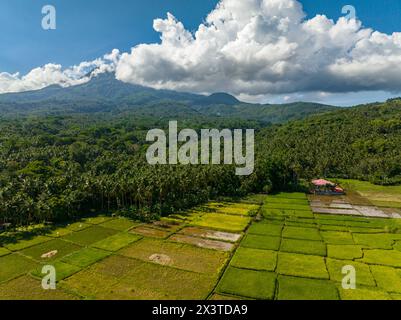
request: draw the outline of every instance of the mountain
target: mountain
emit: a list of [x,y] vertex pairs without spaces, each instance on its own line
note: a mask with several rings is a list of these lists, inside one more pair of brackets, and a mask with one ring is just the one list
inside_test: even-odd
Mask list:
[[165,90],[160,90],[122,82],[116,79],[114,73],[105,73],[95,77],[90,81],[84,84],[65,88],[57,85],[50,86],[40,90],[25,92],[4,94],[0,95],[0,116],[53,115],[106,113],[107,114],[125,114],[146,115],[158,117],[173,117],[177,115],[191,117],[201,116],[219,118],[237,118],[245,120],[254,120],[266,123],[280,123],[292,120],[302,119],[310,115],[334,110],[335,107],[313,103],[297,103],[278,105],[267,105],[245,103],[226,93],[215,93],[209,96]]

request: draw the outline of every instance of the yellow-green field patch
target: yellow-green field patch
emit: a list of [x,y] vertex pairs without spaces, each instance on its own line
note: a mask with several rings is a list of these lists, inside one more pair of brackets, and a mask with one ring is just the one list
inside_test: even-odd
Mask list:
[[192,222],[193,225],[226,231],[237,232],[243,231],[248,225],[251,221],[249,217],[222,214],[212,213],[207,213],[200,217],[199,219]]
[[35,268],[38,264],[32,260],[24,257],[18,254],[10,254],[0,258],[0,283],[16,277],[27,273],[31,270]]
[[323,257],[309,255],[305,255],[292,253],[284,253],[282,252],[278,254],[278,261],[277,272],[283,275],[296,276],[310,278],[325,279],[329,279],[329,275],[326,269],[325,261]]
[[370,271],[369,265],[362,263],[354,261],[338,260],[327,258],[326,263],[330,275],[330,279],[336,281],[341,282],[345,276],[342,271],[345,266],[351,266],[355,268],[356,274],[356,284],[366,286],[375,286],[375,281]]
[[285,226],[283,232],[282,236],[285,238],[299,239],[304,240],[310,240],[321,241],[322,239],[321,237],[318,229],[313,227],[309,228],[310,227],[303,227]]
[[101,249],[108,251],[117,251],[141,239],[141,236],[135,235],[136,234],[122,232],[111,236],[93,244],[92,246],[96,248]]
[[17,251],[25,249],[44,242],[52,240],[53,239],[45,236],[39,236],[31,235],[33,236],[27,239],[21,240],[20,240],[14,243],[12,243],[5,245],[6,248],[12,251]]
[[276,285],[276,275],[271,272],[248,270],[240,269],[229,267],[223,276],[218,286],[217,291],[224,294],[229,294],[257,299],[272,300],[274,297]]
[[262,249],[267,250],[279,250],[281,241],[280,237],[267,236],[257,235],[247,234],[241,243],[240,246],[248,248]]
[[277,261],[277,251],[255,249],[239,247],[231,261],[231,266],[238,268],[247,269],[259,270],[264,271],[274,271],[276,267]]
[[361,246],[357,245],[333,245],[329,244],[328,243],[327,248],[328,257],[336,259],[350,260],[362,258],[363,256],[363,252]]
[[74,265],[80,267],[86,267],[110,255],[110,253],[103,250],[98,249],[94,248],[84,248],[67,256],[63,258],[62,259],[63,262]]
[[325,280],[321,280],[301,278],[284,276],[278,276],[278,300],[338,300],[339,298],[338,292],[335,286],[332,282]]
[[122,231],[126,231],[134,227],[139,225],[141,223],[133,221],[129,219],[121,217],[120,217],[105,222],[101,224],[99,224],[103,227],[117,230]]
[[188,245],[152,239],[143,239],[118,252],[119,254],[130,257],[139,259],[148,262],[164,265],[172,266],[181,269],[202,273],[208,273],[217,274],[222,268],[225,262],[228,257],[227,253],[219,251],[199,248]]
[[82,245],[90,245],[113,235],[117,233],[119,231],[112,229],[110,229],[99,226],[94,226],[87,228],[84,230],[76,232],[74,232],[64,237],[63,238],[63,239]]
[[73,300],[77,299],[77,297],[59,288],[55,290],[44,290],[42,287],[41,281],[34,279],[29,276],[23,276],[8,282],[0,285],[0,300]]
[[[56,272],[56,279],[58,282],[80,271],[81,269],[80,267],[73,265],[68,264],[60,261],[56,261],[50,264],[50,265],[54,267]],[[42,273],[43,264],[37,268],[32,271],[31,275],[39,279],[41,279],[46,275]]]
[[0,247],[0,257],[7,255],[11,253],[12,252],[7,249],[3,247]]
[[282,232],[283,226],[283,225],[278,224],[274,224],[259,222],[255,222],[249,227],[248,232],[250,234],[260,235],[264,235],[280,237]]
[[326,246],[324,242],[307,240],[291,239],[282,239],[280,249],[280,251],[293,253],[297,253],[313,255],[320,256],[326,256]]
[[372,273],[375,279],[378,286],[388,292],[401,293],[401,270],[396,268],[380,266],[371,266]]
[[390,295],[386,292],[376,288],[357,287],[356,289],[343,289],[340,284],[339,288],[338,286],[339,291],[341,300],[349,300],[353,301],[358,300],[392,300]]
[[323,239],[327,244],[342,245],[353,245],[354,241],[351,233],[347,232],[331,231],[321,231],[320,233]]
[[363,262],[370,264],[383,265],[388,266],[401,267],[401,252],[396,250],[387,250],[374,249],[370,250],[364,250],[364,257],[360,260]]
[[[75,251],[77,251],[82,248],[79,245],[58,239],[55,239],[20,251],[21,254],[37,261],[45,263],[50,262],[63,257]],[[46,257],[42,256],[50,253],[54,253]]]

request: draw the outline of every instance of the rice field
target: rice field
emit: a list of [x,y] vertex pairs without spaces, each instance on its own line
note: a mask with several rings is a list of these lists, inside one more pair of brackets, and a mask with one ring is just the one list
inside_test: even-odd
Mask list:
[[[212,203],[147,224],[123,218],[103,216],[89,217],[67,225],[44,228],[44,226],[34,226],[16,233],[5,233],[0,236],[0,299],[123,299],[194,299],[205,300],[212,296],[216,285],[255,214],[261,205],[249,200],[245,202],[232,202]],[[45,264],[56,268],[57,289],[49,292],[41,288],[42,268]]]
[[[220,296],[226,295],[232,298],[291,300],[322,300],[399,299],[401,291],[401,258],[400,243],[401,221],[397,219],[367,218],[358,216],[334,214],[317,214],[307,207],[311,204],[303,194],[280,194],[267,196],[260,211],[262,218],[251,225],[219,283],[215,292]],[[343,290],[342,281],[344,277],[343,266],[354,266],[356,273],[356,289]]]
[[[214,202],[146,224],[124,218],[105,216],[90,217],[66,225],[50,227],[34,226],[15,233],[0,233],[0,299],[93,300],[128,300],[132,299],[173,300],[193,299],[198,300],[246,300],[251,299],[274,300],[320,300],[399,299],[401,295],[401,219],[373,217],[338,213],[342,210],[354,210],[355,204],[350,199],[309,197],[301,193],[282,193],[273,195],[256,195],[248,197],[239,202]],[[54,266],[57,273],[57,289],[48,291],[41,288],[42,268],[45,264]],[[342,287],[343,267],[352,265],[356,271],[356,289],[347,290]],[[316,203],[329,207],[338,214],[315,212]],[[371,201],[360,192],[358,203]]]

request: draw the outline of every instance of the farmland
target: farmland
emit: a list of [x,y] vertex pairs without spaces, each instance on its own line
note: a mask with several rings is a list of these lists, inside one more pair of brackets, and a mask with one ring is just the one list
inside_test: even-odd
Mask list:
[[[331,198],[332,203],[326,198],[319,199],[300,193],[282,193],[271,195],[257,195],[234,202],[210,202],[187,211],[174,214],[151,223],[142,223],[125,218],[108,216],[87,217],[69,224],[51,227],[40,225],[32,226],[18,231],[1,234],[0,261],[0,299],[120,299],[124,300],[133,299],[265,299],[269,300],[314,299],[399,299],[401,295],[401,219],[353,215],[354,207],[361,208],[360,200],[366,190],[359,191],[353,181],[354,195],[348,198]],[[57,289],[48,291],[41,288],[42,265],[53,265],[57,272]],[[356,290],[346,290],[342,288],[342,267],[352,265],[356,271]],[[349,214],[323,214],[315,212],[316,201],[334,210],[349,210]],[[56,250],[57,254],[46,258],[42,255]]]

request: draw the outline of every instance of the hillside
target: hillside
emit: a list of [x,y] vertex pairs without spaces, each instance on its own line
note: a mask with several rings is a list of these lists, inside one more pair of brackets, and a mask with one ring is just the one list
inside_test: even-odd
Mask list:
[[401,99],[394,99],[383,103],[359,106],[351,108],[346,108],[320,115],[313,116],[302,121],[297,121],[263,130],[259,146],[272,155],[279,157],[288,167],[293,169],[298,176],[311,178],[319,176],[367,179],[377,183],[388,184],[401,183]]
[[226,93],[215,93],[209,96],[200,95],[164,90],[160,90],[129,84],[116,80],[114,74],[110,73],[97,76],[87,83],[82,85],[65,88],[58,86],[52,86],[36,91],[6,94],[0,95],[0,115],[10,117],[32,115],[67,115],[87,113],[87,114],[126,115],[141,116],[150,114],[154,117],[187,118],[200,117],[225,118],[234,118],[246,120],[255,120],[265,123],[280,123],[290,120],[301,119],[309,115],[334,110],[334,107],[312,103],[299,103],[279,105],[265,105],[245,103]]

